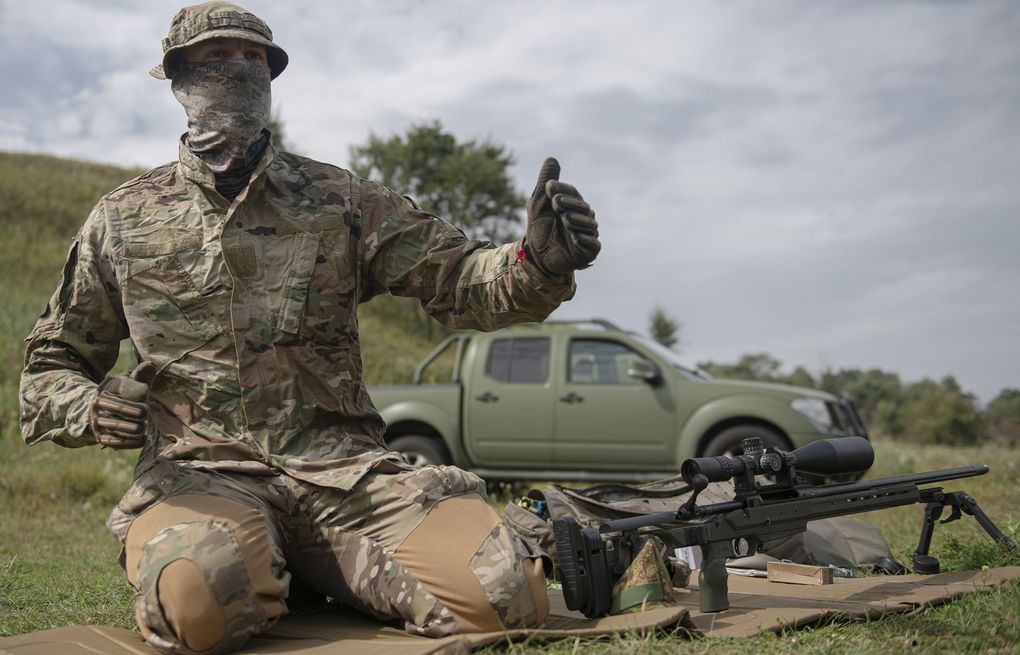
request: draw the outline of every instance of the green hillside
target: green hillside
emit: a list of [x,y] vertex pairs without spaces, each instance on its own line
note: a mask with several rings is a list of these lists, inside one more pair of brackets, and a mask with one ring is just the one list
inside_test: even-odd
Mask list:
[[[69,243],[99,197],[143,171],[42,155],[7,153],[0,152],[0,221],[5,235],[0,242],[0,422],[0,439],[15,439],[17,432],[17,385],[24,354],[23,342],[57,283]],[[367,380],[372,383],[407,381],[421,356],[430,349],[431,343],[416,331],[414,308],[405,301],[389,298],[380,298],[361,308],[360,314]]]

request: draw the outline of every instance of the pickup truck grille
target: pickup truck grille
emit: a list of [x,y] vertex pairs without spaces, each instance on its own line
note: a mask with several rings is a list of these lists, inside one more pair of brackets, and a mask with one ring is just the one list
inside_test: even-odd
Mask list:
[[868,433],[866,428],[854,403],[847,394],[842,394],[837,402],[831,402],[827,403],[829,412],[834,424],[837,428],[850,435],[860,436],[868,438]]

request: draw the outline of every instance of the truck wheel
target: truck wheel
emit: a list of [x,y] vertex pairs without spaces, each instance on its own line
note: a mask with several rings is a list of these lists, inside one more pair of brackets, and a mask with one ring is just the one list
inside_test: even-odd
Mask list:
[[757,437],[761,439],[764,447],[777,447],[788,450],[791,446],[788,441],[774,430],[756,424],[744,424],[734,426],[723,430],[711,439],[706,446],[702,456],[708,457],[723,456],[733,456],[742,453],[741,446],[743,440],[750,437]]
[[396,438],[389,443],[389,449],[403,454],[409,463],[416,468],[432,465],[440,465],[449,463],[442,446],[435,438],[416,435],[407,435]]

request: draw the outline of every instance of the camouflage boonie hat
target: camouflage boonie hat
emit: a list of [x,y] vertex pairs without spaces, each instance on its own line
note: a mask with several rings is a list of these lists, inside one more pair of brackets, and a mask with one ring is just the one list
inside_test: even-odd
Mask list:
[[182,50],[187,47],[213,38],[233,38],[246,40],[266,47],[271,78],[276,78],[287,66],[288,56],[284,50],[272,41],[272,32],[265,22],[252,13],[232,3],[220,1],[212,1],[182,8],[172,19],[168,35],[162,42],[164,55],[161,63],[150,70],[150,75],[158,79],[169,79],[172,75],[173,65]]

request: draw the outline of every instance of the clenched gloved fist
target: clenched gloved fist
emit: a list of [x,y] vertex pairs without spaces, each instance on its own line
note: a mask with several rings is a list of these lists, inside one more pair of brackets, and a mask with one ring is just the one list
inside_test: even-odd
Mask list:
[[150,362],[143,362],[130,373],[106,379],[99,385],[92,405],[90,422],[93,434],[100,445],[116,449],[128,449],[142,447],[147,433],[149,410],[147,402],[149,393],[149,386],[158,368]]
[[560,165],[555,158],[549,157],[543,163],[536,186],[527,204],[528,223],[524,245],[529,258],[547,276],[565,275],[574,270],[589,267],[599,252],[601,247],[598,237],[598,227],[593,211],[573,186],[559,181]]

